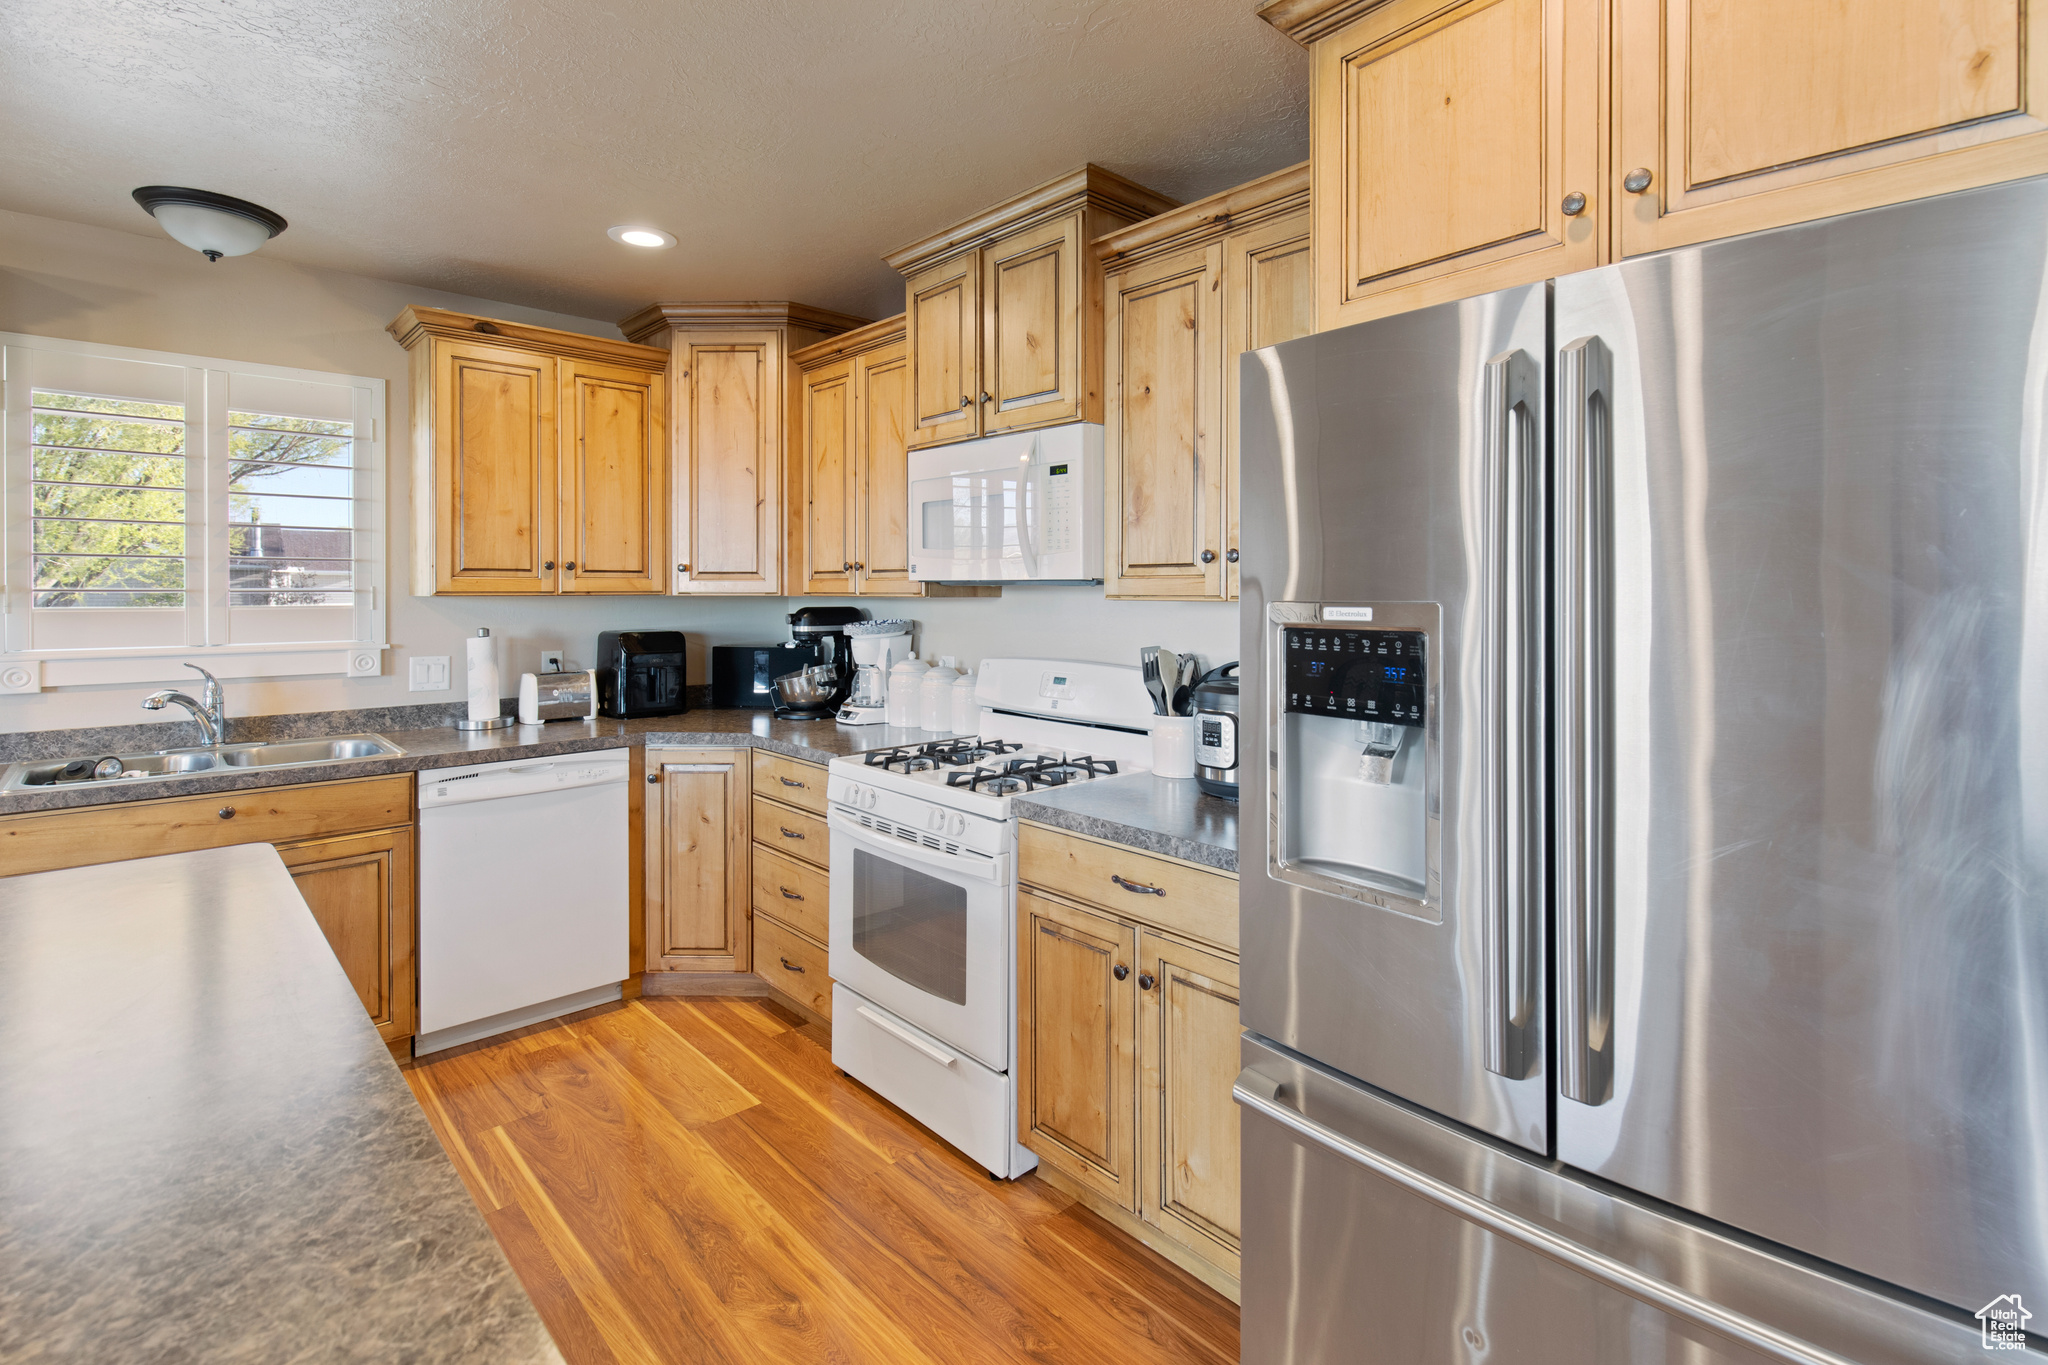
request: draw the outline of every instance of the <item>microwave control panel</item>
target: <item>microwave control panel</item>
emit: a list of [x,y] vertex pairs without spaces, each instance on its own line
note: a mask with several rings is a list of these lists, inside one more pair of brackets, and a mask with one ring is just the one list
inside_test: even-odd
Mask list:
[[1061,462],[1046,466],[1044,524],[1039,549],[1046,554],[1064,553],[1073,549],[1078,513],[1078,478],[1072,471],[1071,463]]
[[1338,629],[1326,627],[1289,627],[1284,629],[1285,708],[1287,712],[1420,727],[1426,722],[1426,636],[1422,631]]

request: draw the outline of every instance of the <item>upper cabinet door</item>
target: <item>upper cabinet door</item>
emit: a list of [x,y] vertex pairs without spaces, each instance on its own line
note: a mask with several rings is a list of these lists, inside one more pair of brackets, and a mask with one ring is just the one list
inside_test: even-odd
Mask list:
[[656,593],[665,588],[666,524],[664,385],[661,374],[585,361],[559,361],[564,432],[560,468],[560,582],[564,593]]
[[910,581],[908,569],[908,537],[907,422],[910,382],[906,345],[901,341],[864,354],[856,362],[856,564],[858,591],[864,595],[922,596],[923,586]]
[[982,382],[979,351],[981,300],[980,252],[970,251],[934,264],[908,278],[906,327],[910,352],[916,359],[911,377],[912,424],[908,444],[918,447],[981,435],[979,394]]
[[766,335],[724,337],[696,333],[676,338],[678,454],[677,463],[677,586],[690,593],[773,594],[780,591],[781,428],[784,399],[777,339]]
[[981,249],[983,390],[975,396],[980,403],[983,434],[1073,420],[1081,415],[1084,250],[1082,213],[1076,212],[997,239]]
[[852,449],[855,414],[853,361],[840,360],[804,374],[802,399],[803,539],[803,591],[808,594],[847,595],[855,590],[852,523],[854,462]]
[[1222,475],[1225,503],[1225,597],[1237,600],[1239,577],[1239,354],[1303,336],[1314,330],[1314,304],[1309,212],[1304,209],[1226,236],[1223,245],[1223,333],[1226,343],[1223,371]]
[[1597,224],[1605,123],[1602,0],[1392,0],[1315,43],[1312,65],[1313,198],[1318,246],[1318,327],[1330,328],[1599,265],[1604,245]]
[[557,589],[556,548],[556,361],[551,357],[503,347],[438,340],[431,345],[434,448],[433,460],[436,517],[435,592],[509,595],[554,593]]
[[1107,414],[1105,505],[1114,510],[1107,530],[1111,596],[1220,597],[1223,591],[1222,376],[1221,244],[1166,255],[1111,278],[1106,340],[1115,381]]
[[1793,0],[1620,0],[1616,8],[1620,85],[1613,195],[1625,254],[1641,253],[2048,171],[2048,63],[2028,59],[2043,50],[2028,39],[2048,37],[2048,7],[2009,0]]

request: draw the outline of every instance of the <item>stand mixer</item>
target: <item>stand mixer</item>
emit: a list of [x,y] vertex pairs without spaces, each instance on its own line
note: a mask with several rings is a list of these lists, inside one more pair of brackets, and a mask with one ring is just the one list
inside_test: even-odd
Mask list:
[[882,724],[886,722],[886,693],[888,676],[893,663],[909,655],[911,622],[902,620],[877,620],[850,624],[846,628],[851,653],[856,669],[852,693],[837,714],[838,723],[846,725]]

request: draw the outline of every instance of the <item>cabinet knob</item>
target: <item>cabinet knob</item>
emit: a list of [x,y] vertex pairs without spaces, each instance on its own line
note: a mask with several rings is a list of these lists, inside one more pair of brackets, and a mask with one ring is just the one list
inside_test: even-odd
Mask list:
[[1560,206],[1562,213],[1568,217],[1575,217],[1584,211],[1587,202],[1586,197],[1583,193],[1575,191],[1566,195],[1563,199]]
[[981,394],[981,402],[985,404],[993,401],[991,396],[985,389]]
[[963,409],[971,405],[971,400],[967,395],[963,394],[959,400],[959,406]]
[[218,818],[224,820],[233,819],[237,812],[235,806],[226,806],[218,809]]
[[646,781],[650,784],[658,784],[660,778],[658,772],[651,772],[646,775]]
[[553,571],[555,568],[555,563],[552,561],[546,561],[543,565],[544,571]]
[[1127,965],[1120,963],[1113,965],[1112,972],[1115,979],[1119,981],[1127,979],[1129,975],[1129,969]]
[[1151,990],[1156,983],[1156,978],[1149,974],[1141,973],[1138,978],[1139,989],[1148,991]]
[[864,572],[864,564],[858,561],[853,563],[852,568],[855,572]]
[[1240,561],[1240,553],[1238,549],[1232,548],[1226,552],[1225,558],[1228,563],[1235,564]]
[[1217,557],[1214,551],[1210,549],[1205,549],[1200,552],[1200,561],[1205,564],[1213,563]]
[[842,573],[849,573],[853,570],[854,566],[850,561],[842,563]]
[[572,560],[564,563],[564,570],[571,572],[575,571],[576,565]]
[[688,563],[679,563],[676,567],[678,573],[687,574],[691,571]]
[[1622,183],[1624,190],[1632,194],[1639,194],[1648,189],[1652,182],[1653,177],[1650,169],[1638,167],[1626,173]]

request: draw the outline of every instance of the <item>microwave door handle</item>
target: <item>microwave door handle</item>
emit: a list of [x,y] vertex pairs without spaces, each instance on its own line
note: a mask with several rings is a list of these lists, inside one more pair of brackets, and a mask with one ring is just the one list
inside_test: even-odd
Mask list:
[[1036,578],[1039,572],[1036,542],[1036,527],[1032,522],[1030,514],[1036,489],[1036,473],[1038,466],[1039,438],[1034,433],[1030,446],[1020,457],[1018,523],[1018,541],[1027,577]]

